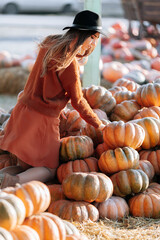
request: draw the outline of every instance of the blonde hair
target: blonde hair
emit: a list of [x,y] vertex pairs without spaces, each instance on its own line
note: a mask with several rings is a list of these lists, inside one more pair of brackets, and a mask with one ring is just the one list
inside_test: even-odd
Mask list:
[[[63,35],[52,35],[48,36],[39,44],[39,48],[47,48],[46,53],[43,60],[42,72],[42,76],[46,73],[47,69],[50,69],[55,68],[56,71],[60,71],[65,69],[72,62],[74,58],[77,54],[79,50],[79,46],[82,45],[85,40],[92,35],[96,33],[95,31],[89,30],[84,30],[70,29]],[[72,41],[73,41],[76,40],[74,45],[72,49],[70,49],[70,45]],[[52,62],[50,61],[54,61],[54,65],[50,63]]]

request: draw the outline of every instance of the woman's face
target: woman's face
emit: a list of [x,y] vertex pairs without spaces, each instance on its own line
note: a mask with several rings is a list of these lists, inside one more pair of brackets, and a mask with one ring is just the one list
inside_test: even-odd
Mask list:
[[97,45],[100,33],[96,32],[98,33],[94,33],[96,34],[90,36],[90,37],[86,39],[84,43],[80,46],[79,53],[78,51],[77,57],[82,57],[90,55],[93,51]]

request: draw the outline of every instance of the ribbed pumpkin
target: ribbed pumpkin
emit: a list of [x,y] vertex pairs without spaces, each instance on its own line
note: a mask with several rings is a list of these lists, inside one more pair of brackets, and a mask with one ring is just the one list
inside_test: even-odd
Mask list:
[[4,228],[0,227],[0,239],[3,240],[14,240],[10,232]]
[[112,149],[119,147],[124,147],[126,146],[131,147],[135,149],[139,148],[142,144],[144,140],[145,136],[145,132],[143,128],[137,124],[129,122],[125,123],[122,121],[114,121],[105,126],[105,127],[103,130],[103,137],[104,141],[109,148]]
[[129,91],[134,92],[141,86],[135,82],[125,78],[121,78],[117,80],[113,85],[114,86],[121,86],[126,87]]
[[160,144],[160,120],[151,117],[147,117],[145,118],[133,120],[131,121],[137,124],[143,128],[145,132],[145,136],[144,140],[142,144],[142,148],[145,149],[149,149],[154,147]]
[[113,150],[111,149],[106,151],[102,153],[98,161],[98,165],[100,169],[103,173],[110,174],[112,174],[122,170],[126,170],[132,168],[137,168],[139,164],[139,156],[138,152],[134,149],[130,147],[124,147],[122,148],[116,148]]
[[0,227],[2,227],[8,230],[12,230],[18,225],[22,224],[25,218],[26,214],[25,206],[24,205],[22,201],[17,197],[12,194],[8,194],[4,192],[0,192]]
[[140,119],[146,117],[153,117],[157,119],[160,119],[160,107],[158,106],[153,106],[151,107],[145,107],[138,111],[138,112],[134,117],[133,119]]
[[85,158],[84,160],[80,160],[70,161],[66,163],[60,165],[57,170],[57,176],[60,183],[62,183],[63,179],[74,172],[98,172],[99,168],[98,167],[98,159],[94,158],[96,157],[91,157],[89,158]]
[[160,195],[160,184],[159,184],[156,182],[152,182],[152,184],[151,182],[146,190],[147,193],[155,193]]
[[109,88],[108,91],[110,91],[112,94],[114,96],[116,92],[123,91],[128,91],[128,89],[126,87],[122,86],[112,86],[112,88]]
[[129,206],[131,215],[137,217],[155,218],[159,218],[160,216],[160,195],[158,194],[156,194],[144,192],[140,194],[138,194],[136,195],[129,200]]
[[73,173],[68,176],[63,180],[62,184],[65,196],[70,199],[76,200],[79,201],[94,202],[92,201],[100,202],[104,201],[110,197],[113,193],[113,185],[109,177],[102,173],[91,172],[89,173]]
[[140,156],[140,160],[147,160],[151,163],[154,168],[156,174],[159,175],[160,175],[160,149],[152,149],[148,150],[143,150],[139,152]]
[[155,174],[155,171],[153,165],[147,160],[140,160],[139,163],[139,169],[143,170],[147,175],[150,181],[152,180]]
[[116,173],[110,177],[112,181],[114,188],[114,189],[113,193],[118,196],[123,197],[133,193],[137,193],[142,192],[147,189],[147,188],[149,185],[149,180],[147,175],[142,170],[138,169],[129,169],[125,171],[120,171],[117,173]]
[[31,227],[24,225],[20,225],[22,226],[17,226],[14,230],[10,231],[11,236],[12,234],[13,240],[40,240],[38,233]]
[[71,160],[82,159],[89,157],[93,154],[94,151],[93,142],[91,138],[87,136],[70,136],[61,139],[60,154],[60,158],[62,162],[67,162]]
[[151,83],[145,84],[139,87],[136,91],[135,98],[140,105],[144,107],[156,106],[160,106],[160,84],[158,83],[153,83],[155,82]]
[[119,220],[129,215],[129,207],[125,199],[117,196],[113,196],[111,197],[105,201],[100,203],[95,203],[95,205],[97,208],[99,212],[99,217],[103,219],[106,218],[113,220]]
[[118,104],[126,100],[136,99],[135,98],[135,92],[132,92],[128,90],[129,91],[120,91],[115,93],[114,95],[115,101],[116,99],[116,104]]
[[64,224],[62,220],[57,216],[51,213],[47,212],[43,212],[35,215],[29,216],[31,217],[26,218],[23,224],[31,227],[38,233],[40,240],[48,239],[51,240],[65,240],[66,238],[66,232]]
[[99,218],[99,213],[96,207],[93,205],[89,203],[82,201],[61,200],[60,200],[59,200],[52,203],[51,204],[48,210],[48,212],[52,213],[58,216],[63,219],[71,221],[76,221],[81,222],[90,220],[94,222],[98,220]]
[[97,86],[93,85],[90,87],[86,88],[84,96],[91,107],[94,109],[98,108],[104,111],[108,114],[110,113],[115,106],[116,104],[115,98],[112,96],[111,92],[110,92],[105,88],[101,86]]
[[56,201],[61,199],[65,199],[66,198],[63,192],[62,185],[60,184],[51,184],[46,186],[48,187],[48,188],[50,192],[51,198],[51,202]]
[[137,113],[140,108],[139,104],[134,100],[126,100],[116,105],[112,112],[110,116],[110,120],[113,121],[117,121],[121,120],[125,122],[129,121],[129,120],[133,119],[134,115]]
[[26,217],[30,216],[37,213],[45,211],[48,207],[51,199],[49,190],[47,186],[43,183],[39,181],[31,181],[20,185],[21,184],[17,184],[15,187],[11,187],[5,188],[3,190],[4,192],[11,193],[15,195],[21,199],[25,206],[26,210]]
[[100,144],[96,147],[95,151],[95,155],[97,159],[99,159],[102,153],[107,150],[110,149],[106,144],[105,142],[104,142]]

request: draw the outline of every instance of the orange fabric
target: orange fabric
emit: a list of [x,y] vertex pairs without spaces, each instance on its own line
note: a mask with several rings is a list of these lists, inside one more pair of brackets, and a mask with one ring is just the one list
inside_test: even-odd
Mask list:
[[73,106],[80,114],[85,121],[97,128],[102,123],[90,107],[86,100],[83,97],[79,75],[79,66],[76,59],[65,69],[61,75],[57,73],[53,69],[48,71],[44,77],[41,78],[43,58],[46,50],[41,49],[38,55],[32,71],[25,86],[24,91],[19,96],[17,105],[14,108],[9,121],[6,127],[4,136],[0,136],[0,149],[6,150],[16,155],[19,159],[32,166],[43,166],[51,168],[57,168],[59,161],[59,149],[60,145],[59,132],[59,116],[61,111],[66,105],[70,98]]
[[60,145],[59,132],[59,119],[54,117],[49,117],[38,112],[32,109],[21,103],[18,103],[13,110],[11,116],[7,125],[5,129],[5,135],[0,137],[0,148],[8,151],[16,155],[20,159],[26,163],[32,166],[42,166],[52,168],[57,168],[59,164],[59,149]]

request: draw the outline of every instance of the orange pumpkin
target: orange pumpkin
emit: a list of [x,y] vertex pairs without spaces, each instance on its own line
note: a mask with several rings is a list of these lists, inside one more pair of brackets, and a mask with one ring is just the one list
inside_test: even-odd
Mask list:
[[76,221],[81,222],[90,220],[94,222],[96,222],[99,218],[99,213],[96,207],[93,205],[89,203],[82,201],[61,200],[60,200],[59,200],[52,203],[51,204],[48,210],[48,212],[52,213],[58,216],[63,219],[71,221]]
[[122,88],[122,86],[127,88],[129,91],[134,92],[141,86],[135,82],[125,78],[121,78],[117,80],[113,85],[114,86],[121,86]]
[[158,194],[156,194],[144,192],[143,193],[136,195],[129,200],[129,206],[131,215],[137,217],[155,218],[159,218],[160,216],[160,195]]
[[16,228],[11,231],[10,232],[11,235],[13,240],[23,240],[21,239],[30,240],[40,240],[40,239],[36,231],[31,227],[24,225],[20,225],[22,226],[17,226]]
[[98,161],[98,164],[101,171],[106,174],[112,174],[122,170],[126,170],[132,168],[137,168],[137,167],[139,164],[139,156],[138,152],[134,149],[130,147],[125,147],[121,148],[116,148],[113,150],[108,150],[102,153]]
[[83,159],[92,156],[92,155],[94,151],[93,142],[91,138],[87,136],[70,136],[61,139],[60,154],[60,158],[62,162],[67,162],[71,160],[79,159]]
[[153,117],[157,119],[160,119],[160,107],[158,106],[153,106],[151,107],[145,107],[138,111],[137,114],[132,118],[135,119],[140,119],[146,117]]
[[143,170],[147,175],[150,181],[152,180],[155,174],[155,171],[153,165],[147,160],[140,160],[139,163],[139,169]]
[[114,96],[116,92],[123,91],[128,91],[128,89],[126,87],[122,86],[111,86],[113,87],[108,89],[112,94]]
[[33,228],[38,234],[40,239],[40,240],[47,239],[47,238],[51,240],[65,240],[66,238],[66,232],[64,224],[62,220],[57,216],[51,213],[47,212],[43,212],[35,215],[29,216],[31,217],[26,218],[23,224]]
[[116,104],[118,104],[126,100],[130,100],[135,99],[135,92],[132,92],[128,90],[129,91],[120,91],[115,93],[114,95],[115,101],[116,99]]
[[145,136],[145,132],[143,128],[137,124],[129,122],[125,123],[122,121],[114,121],[105,126],[103,130],[103,137],[104,141],[109,148],[112,149],[119,147],[124,147],[126,146],[131,147],[135,149],[139,148],[142,144],[144,140]]
[[140,108],[139,104],[134,100],[126,100],[116,105],[112,112],[110,116],[110,120],[113,121],[117,121],[121,120],[125,122],[126,122],[133,119],[134,115],[137,113]]
[[47,185],[50,192],[51,198],[51,202],[56,201],[61,199],[65,199],[65,196],[63,192],[62,185],[60,184],[49,184],[51,185]]
[[[10,232],[4,228],[0,227],[0,234],[1,240],[14,240]],[[18,240],[18,239],[17,238],[17,240]],[[38,240],[38,239],[37,238],[37,240]]]
[[26,214],[26,210],[24,205],[22,201],[18,197],[13,195],[14,194],[8,194],[4,192],[0,192],[0,227],[2,227],[8,230],[12,230],[18,225],[22,224],[25,218]]
[[159,184],[156,182],[152,182],[152,184],[151,182],[146,190],[147,193],[153,193],[160,194],[160,184]]
[[99,168],[98,167],[98,159],[97,159],[94,157],[91,157],[87,158],[83,159],[85,160],[80,160],[70,161],[66,163],[60,165],[57,170],[57,177],[60,183],[62,183],[62,182],[66,177],[74,172],[98,172]]
[[129,169],[125,171],[119,171],[119,172],[114,174],[110,177],[112,181],[114,188],[114,189],[113,193],[118,196],[123,197],[129,195],[133,193],[137,193],[142,192],[148,188],[149,184],[149,180],[147,175],[142,170],[138,169]]
[[77,172],[79,173],[73,173],[68,176],[63,180],[62,184],[65,196],[70,199],[77,200],[75,201],[79,201],[94,202],[92,201],[100,202],[104,201],[110,197],[113,193],[113,185],[109,177],[102,173],[91,172],[89,173],[83,173]]
[[50,203],[51,199],[49,190],[47,186],[43,183],[39,181],[31,181],[21,185],[19,184],[18,184],[14,187],[8,187],[3,189],[4,192],[11,193],[15,195],[21,199],[25,206],[26,210],[26,217],[28,217],[34,214],[45,211],[48,207]]
[[113,220],[119,220],[129,215],[129,207],[125,199],[117,196],[113,196],[111,197],[105,201],[100,203],[95,203],[95,205],[97,208],[99,212],[99,217],[103,219],[106,218]]

